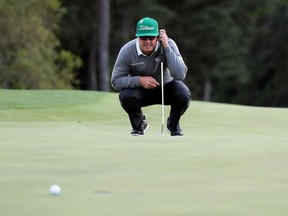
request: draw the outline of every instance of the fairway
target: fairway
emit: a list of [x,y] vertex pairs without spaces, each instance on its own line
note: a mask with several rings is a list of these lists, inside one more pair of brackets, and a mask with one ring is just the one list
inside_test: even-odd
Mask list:
[[[185,133],[184,137],[171,137],[166,131],[163,136],[159,136],[161,128],[161,106],[151,106],[143,110],[150,126],[145,136],[137,137],[130,136],[130,124],[126,115],[119,104],[117,93],[106,93],[87,91],[63,90],[0,90],[0,191],[1,195],[0,214],[4,216],[97,216],[286,216],[288,211],[287,203],[288,195],[288,109],[253,107],[193,101],[180,123]],[[49,186],[56,183],[61,186],[62,192],[59,196],[49,195]],[[166,118],[169,112],[169,107],[165,107]]]

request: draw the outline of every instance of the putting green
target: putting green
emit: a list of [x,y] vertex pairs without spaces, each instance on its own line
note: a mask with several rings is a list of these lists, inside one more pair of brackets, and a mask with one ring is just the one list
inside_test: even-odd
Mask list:
[[[118,101],[118,94],[97,92],[45,90],[30,91],[0,90],[0,186],[1,200],[0,204],[1,214],[10,216],[53,215],[69,216],[73,215],[92,216],[98,215],[105,216],[182,216],[186,215],[209,216],[272,216],[287,216],[288,182],[288,109],[265,108],[241,106],[193,101],[181,122],[186,135],[182,137],[171,137],[166,133],[160,137],[161,121],[161,106],[153,106],[143,109],[151,126],[144,137],[130,137],[130,126],[127,118]],[[55,183],[63,188],[60,196],[49,195],[49,186]],[[166,116],[170,110],[166,107]]]

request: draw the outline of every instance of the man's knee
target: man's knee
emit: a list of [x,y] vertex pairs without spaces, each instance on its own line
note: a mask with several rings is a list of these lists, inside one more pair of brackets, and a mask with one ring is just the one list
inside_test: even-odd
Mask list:
[[136,97],[132,90],[130,89],[124,89],[120,92],[119,97],[119,99],[122,107],[125,109],[133,109],[138,108],[139,104],[139,102]]
[[175,94],[175,99],[180,103],[186,104],[191,102],[192,97],[191,93],[189,89],[185,84],[181,83],[182,84],[178,86],[176,91]]

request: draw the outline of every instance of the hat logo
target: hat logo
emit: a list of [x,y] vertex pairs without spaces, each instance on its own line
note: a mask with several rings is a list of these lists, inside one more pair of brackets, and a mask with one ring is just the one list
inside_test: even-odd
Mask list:
[[142,30],[154,30],[154,26],[150,26],[150,27],[145,25],[141,25],[139,28],[140,32]]

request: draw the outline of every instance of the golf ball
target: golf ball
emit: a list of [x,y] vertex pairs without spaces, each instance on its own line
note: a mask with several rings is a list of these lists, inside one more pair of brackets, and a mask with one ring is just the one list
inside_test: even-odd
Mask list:
[[55,184],[54,184],[50,186],[49,190],[52,195],[59,195],[61,193],[61,189],[60,186],[59,186]]

